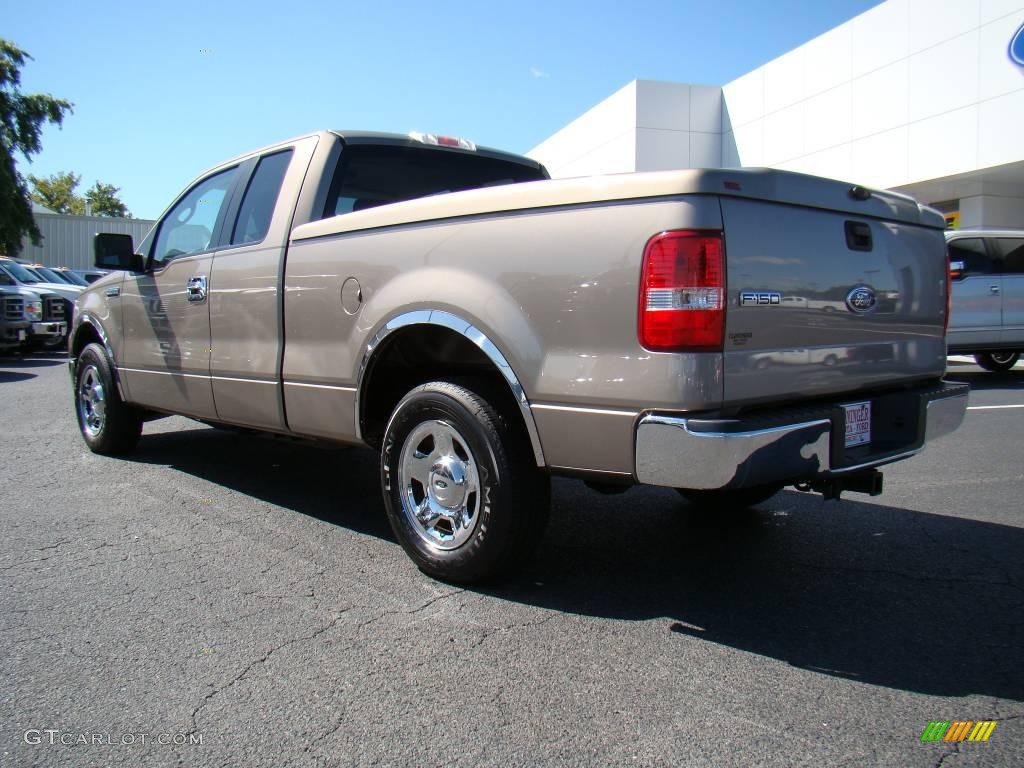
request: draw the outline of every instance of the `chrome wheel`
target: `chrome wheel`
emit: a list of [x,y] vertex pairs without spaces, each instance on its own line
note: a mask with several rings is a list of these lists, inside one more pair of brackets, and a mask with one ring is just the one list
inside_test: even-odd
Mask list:
[[399,463],[399,478],[402,509],[412,528],[430,547],[440,550],[453,550],[463,545],[471,536],[479,518],[481,492],[477,464],[464,437],[447,421],[432,420],[421,423],[410,432],[403,445]]
[[103,428],[106,416],[106,400],[104,388],[97,368],[93,365],[89,365],[83,372],[80,379],[78,389],[78,408],[83,430],[91,437],[95,438],[99,435]]
[[1003,366],[1010,366],[1015,362],[1018,353],[1014,352],[1008,352],[1006,353],[991,353],[991,359],[997,364]]

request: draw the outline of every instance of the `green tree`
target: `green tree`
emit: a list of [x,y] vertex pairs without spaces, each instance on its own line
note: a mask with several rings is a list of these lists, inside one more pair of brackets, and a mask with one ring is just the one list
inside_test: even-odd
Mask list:
[[33,188],[30,194],[31,199],[57,213],[80,215],[84,213],[84,199],[75,192],[81,177],[71,172],[60,172],[45,178],[40,178],[29,174],[28,179]]
[[41,151],[41,131],[43,126],[49,123],[61,125],[66,114],[72,111],[71,102],[44,94],[23,94],[20,88],[20,74],[26,60],[31,60],[31,56],[13,44],[0,37],[0,252],[12,255],[20,251],[22,238],[27,234],[35,244],[41,243],[41,235],[32,217],[30,198],[25,180],[18,171],[15,162],[15,152],[19,153],[27,159]]
[[92,214],[98,216],[105,216],[131,218],[132,215],[118,195],[120,188],[116,187],[111,184],[106,184],[96,181],[90,189],[86,191],[84,198],[90,205]]
[[31,199],[59,214],[84,215],[88,209],[94,216],[112,216],[130,218],[131,214],[118,196],[120,188],[97,181],[84,195],[79,195],[76,191],[82,176],[69,172],[59,172],[44,178],[29,175],[28,180],[32,186]]

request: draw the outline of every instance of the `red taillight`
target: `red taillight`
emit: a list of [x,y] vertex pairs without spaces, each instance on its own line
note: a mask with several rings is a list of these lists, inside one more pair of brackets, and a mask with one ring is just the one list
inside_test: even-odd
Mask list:
[[946,259],[947,266],[945,286],[946,292],[946,309],[944,319],[944,336],[947,336],[951,310],[951,295],[953,279],[959,277],[963,268],[963,264],[959,261],[954,269],[954,264],[950,259],[950,255],[948,249]]
[[649,240],[644,252],[639,305],[638,335],[641,344],[651,351],[710,351],[722,349],[724,325],[724,270],[722,233],[718,231],[677,230],[660,233]]

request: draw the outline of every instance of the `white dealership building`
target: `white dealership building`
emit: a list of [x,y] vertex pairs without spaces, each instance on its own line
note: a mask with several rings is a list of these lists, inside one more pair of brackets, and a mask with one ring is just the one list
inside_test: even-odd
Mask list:
[[889,0],[722,87],[636,79],[535,147],[527,154],[545,164],[553,177],[684,168],[762,166],[803,172],[906,192],[944,211],[952,227],[1024,227],[1024,0]]

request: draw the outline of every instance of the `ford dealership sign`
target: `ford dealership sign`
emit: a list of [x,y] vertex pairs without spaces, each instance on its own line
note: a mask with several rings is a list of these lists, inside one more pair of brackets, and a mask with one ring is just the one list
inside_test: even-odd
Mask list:
[[1013,37],[1009,46],[1008,52],[1011,59],[1020,66],[1024,67],[1024,24],[1022,24]]

